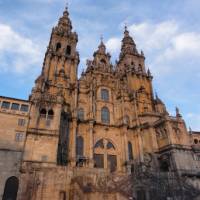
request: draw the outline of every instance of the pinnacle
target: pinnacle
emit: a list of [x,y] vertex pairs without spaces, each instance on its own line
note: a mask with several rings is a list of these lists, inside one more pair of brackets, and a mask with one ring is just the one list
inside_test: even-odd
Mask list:
[[124,31],[124,35],[125,37],[129,37],[129,33],[127,25],[125,23]]
[[104,40],[103,42],[104,39],[102,34],[100,38],[100,43],[99,48],[104,47],[105,47]]
[[68,8],[68,4],[67,2],[65,9],[63,13],[64,17],[66,14],[68,17],[69,13]]

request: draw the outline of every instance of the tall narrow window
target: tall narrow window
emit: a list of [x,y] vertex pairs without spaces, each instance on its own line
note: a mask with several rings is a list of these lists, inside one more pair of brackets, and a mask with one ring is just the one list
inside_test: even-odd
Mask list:
[[113,172],[116,171],[117,165],[117,156],[115,155],[108,155],[108,159],[107,157],[108,161],[108,167],[112,173]]
[[64,191],[60,191],[59,198],[59,200],[66,200],[66,192]]
[[68,45],[66,49],[66,55],[71,55],[71,46]]
[[78,110],[78,120],[83,121],[84,119],[84,110],[85,109],[81,108],[79,109]]
[[82,136],[78,136],[76,142],[76,153],[77,157],[82,157],[84,153],[84,141]]
[[45,110],[44,108],[40,110],[40,117],[42,118],[46,118],[47,110],[46,112],[46,108]]
[[62,166],[66,166],[68,162],[69,143],[70,123],[70,114],[65,112],[62,112],[60,121],[60,125],[59,138],[57,152],[57,164]]
[[97,168],[104,168],[104,155],[102,154],[94,154],[94,167]]
[[109,91],[106,89],[101,89],[101,99],[105,101],[108,101],[109,99]]
[[128,154],[129,160],[133,160],[133,154],[132,143],[130,142],[128,142]]
[[2,200],[16,200],[17,198],[17,194],[18,190],[19,182],[18,178],[13,176],[13,177],[8,178],[5,185],[4,192]]
[[103,107],[101,111],[101,121],[104,123],[109,124],[110,122],[110,113],[108,108],[107,107]]
[[48,119],[53,119],[54,115],[54,113],[52,109],[48,111]]
[[61,48],[61,43],[57,43],[56,46],[56,52],[58,52]]

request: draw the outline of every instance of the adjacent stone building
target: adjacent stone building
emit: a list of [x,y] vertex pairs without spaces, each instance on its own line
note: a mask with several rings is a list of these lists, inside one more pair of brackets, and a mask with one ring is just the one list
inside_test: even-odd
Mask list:
[[137,188],[130,179],[130,174],[134,172],[137,163],[148,163],[150,168],[163,172],[174,172],[180,177],[184,176],[197,190],[199,186],[200,154],[200,134],[195,132],[187,131],[185,123],[177,107],[175,118],[169,115],[165,106],[158,96],[154,96],[151,72],[145,68],[145,57],[143,52],[138,52],[134,41],[125,27],[119,58],[115,65],[111,65],[111,56],[106,50],[106,45],[101,41],[91,60],[88,60],[86,69],[78,79],[77,75],[79,60],[79,54],[76,48],[78,40],[78,34],[73,31],[67,8],[58,23],[53,29],[40,76],[36,80],[28,101],[4,97],[0,97],[0,165],[1,169],[0,176],[0,194],[4,200],[12,199],[25,200],[91,200],[95,199],[124,200],[132,199],[145,200],[152,199],[150,195],[151,188],[146,188],[141,185]]

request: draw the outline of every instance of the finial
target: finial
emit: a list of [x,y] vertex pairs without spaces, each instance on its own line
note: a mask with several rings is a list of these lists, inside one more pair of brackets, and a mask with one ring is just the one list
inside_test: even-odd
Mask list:
[[129,34],[127,23],[125,23],[125,28],[124,26],[125,31],[124,29],[124,34],[126,37],[130,35]]
[[102,33],[100,36],[100,40],[102,44],[103,42],[103,38],[104,40],[103,35]]
[[68,14],[68,7],[69,5],[68,0],[66,2],[65,11],[64,9],[64,14]]
[[129,30],[128,29],[127,24],[125,21],[124,26],[125,31]]
[[148,67],[147,74],[149,76],[151,76],[151,73],[149,68]]

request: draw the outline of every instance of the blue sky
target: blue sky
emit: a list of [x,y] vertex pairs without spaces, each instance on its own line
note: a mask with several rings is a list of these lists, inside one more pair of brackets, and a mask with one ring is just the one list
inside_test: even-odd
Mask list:
[[[118,57],[120,46],[120,42],[122,38],[124,25],[126,23],[136,43],[139,50],[142,49],[146,57],[146,67],[151,69],[154,79],[153,83],[154,89],[165,103],[170,113],[174,116],[175,110],[175,105],[179,107],[188,127],[190,126],[194,130],[200,130],[200,94],[199,90],[200,82],[200,1],[198,0],[123,0],[69,0],[69,4],[70,16],[72,20],[74,29],[79,34],[79,41],[78,48],[80,52],[81,62],[79,66],[79,73],[85,68],[85,62],[87,58],[91,58],[99,43],[100,37],[102,33],[108,50],[112,55],[113,63]],[[48,43],[52,27],[56,24],[64,9],[66,2],[65,0],[0,0],[0,91],[0,95],[8,96],[27,99],[36,78],[40,73],[45,51]]]

